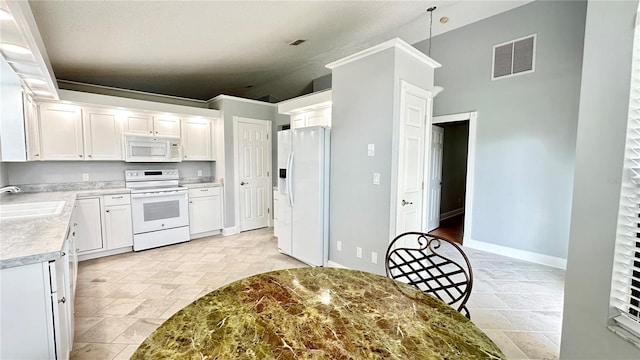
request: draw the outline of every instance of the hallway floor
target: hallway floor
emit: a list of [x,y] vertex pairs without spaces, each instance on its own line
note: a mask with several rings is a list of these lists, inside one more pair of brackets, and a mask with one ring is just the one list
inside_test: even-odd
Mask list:
[[444,238],[455,242],[462,245],[464,222],[464,214],[461,214],[441,221],[439,227],[435,229],[428,233],[428,234]]

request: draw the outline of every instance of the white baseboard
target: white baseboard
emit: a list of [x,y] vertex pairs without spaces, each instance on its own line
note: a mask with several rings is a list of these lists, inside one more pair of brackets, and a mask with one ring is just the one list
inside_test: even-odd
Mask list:
[[469,239],[465,239],[463,242],[463,247],[466,247],[517,259],[562,269],[566,269],[567,261],[566,259],[513,248],[503,246],[480,241]]
[[222,233],[222,230],[213,230],[215,231],[203,232],[204,233],[191,234],[190,237],[191,240],[197,239],[205,237],[218,235]]
[[78,261],[82,261],[94,259],[108,256],[120,254],[130,252],[134,251],[133,250],[132,246],[128,246],[130,247],[125,247],[116,249],[101,251],[97,251],[90,253],[78,254]]
[[463,207],[456,209],[440,214],[440,220],[444,220],[450,218],[464,213],[465,212],[465,208]]
[[228,236],[233,235],[237,233],[235,225],[234,227],[224,228],[222,230],[222,235],[224,236]]
[[349,268],[345,266],[330,260],[328,260],[326,267],[338,268],[349,269]]

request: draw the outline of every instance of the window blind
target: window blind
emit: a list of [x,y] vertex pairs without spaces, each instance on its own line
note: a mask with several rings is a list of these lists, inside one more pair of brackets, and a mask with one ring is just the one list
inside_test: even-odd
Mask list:
[[627,135],[620,202],[612,284],[611,305],[613,312],[613,318],[618,328],[613,330],[619,333],[619,328],[623,329],[623,335],[632,335],[629,339],[640,346],[640,26],[636,26],[634,40]]

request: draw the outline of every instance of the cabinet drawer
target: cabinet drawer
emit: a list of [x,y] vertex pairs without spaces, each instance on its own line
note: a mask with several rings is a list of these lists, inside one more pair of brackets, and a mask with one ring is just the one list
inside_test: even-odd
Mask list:
[[130,204],[130,194],[118,194],[114,195],[104,195],[104,202],[105,206],[118,205],[123,205]]
[[219,187],[209,187],[207,188],[201,188],[189,189],[189,197],[193,198],[197,197],[212,196],[217,196],[221,195],[221,188]]

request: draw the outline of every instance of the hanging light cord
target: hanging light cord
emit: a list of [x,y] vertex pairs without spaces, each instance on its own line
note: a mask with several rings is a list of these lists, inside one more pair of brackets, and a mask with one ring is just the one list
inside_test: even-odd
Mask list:
[[431,57],[431,50],[432,34],[433,12],[436,8],[435,6],[427,9],[427,13],[428,11],[430,15],[429,30],[429,41],[428,52],[428,56]]

